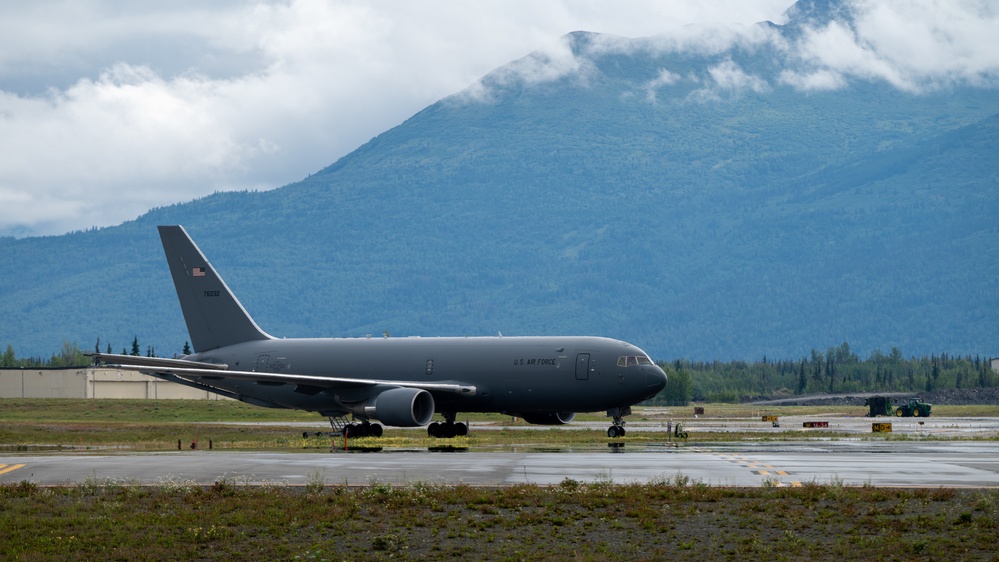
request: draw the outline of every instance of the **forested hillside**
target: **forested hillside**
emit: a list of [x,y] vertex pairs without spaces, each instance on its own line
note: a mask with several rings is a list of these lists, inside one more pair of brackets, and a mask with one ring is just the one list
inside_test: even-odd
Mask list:
[[[874,79],[853,79],[840,88],[802,91],[780,78],[797,64],[792,47],[804,21],[793,19],[786,27],[768,26],[785,42],[733,47],[720,52],[662,46],[656,41],[577,32],[564,38],[576,67],[539,78],[528,71],[554,64],[539,53],[498,69],[472,88],[435,104],[299,183],[266,192],[223,193],[153,211],[121,226],[55,237],[0,240],[0,345],[10,342],[19,356],[47,355],[67,340],[88,349],[98,337],[118,351],[137,338],[163,355],[178,353],[188,338],[156,235],[156,224],[183,224],[263,329],[277,336],[478,335],[592,334],[628,339],[662,361],[801,357],[847,340],[862,354],[897,347],[913,354],[997,355],[999,295],[999,91],[986,85],[953,84],[911,93]],[[849,17],[837,1],[813,6],[827,17]]]

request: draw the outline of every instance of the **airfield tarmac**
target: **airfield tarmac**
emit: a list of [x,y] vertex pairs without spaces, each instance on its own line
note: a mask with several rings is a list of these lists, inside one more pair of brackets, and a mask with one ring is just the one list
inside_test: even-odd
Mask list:
[[[800,486],[812,483],[889,487],[999,487],[999,449],[994,438],[999,434],[999,418],[971,418],[879,419],[826,416],[829,428],[811,429],[802,426],[815,418],[780,418],[780,427],[750,420],[715,420],[689,421],[690,441],[677,443],[668,438],[661,423],[628,423],[628,432],[659,432],[662,441],[637,443],[597,441],[591,446],[555,447],[526,444],[497,450],[474,450],[389,448],[373,451],[322,448],[280,451],[186,451],[147,453],[113,453],[71,452],[0,455],[0,483],[27,481],[42,485],[105,483],[155,485],[188,484],[210,485],[218,481],[249,485],[305,485],[320,482],[330,485],[364,486],[374,484],[409,485],[418,483],[500,486],[528,483],[543,485],[556,484],[568,478],[583,482],[637,483],[672,480],[678,476],[713,486]],[[730,442],[697,443],[696,431],[754,432],[755,436]],[[874,421],[891,421],[894,429],[891,439],[869,437]],[[561,427],[567,430],[608,425],[600,422],[581,422]],[[472,432],[499,428],[493,424],[472,424]],[[778,441],[774,432],[784,432]]]

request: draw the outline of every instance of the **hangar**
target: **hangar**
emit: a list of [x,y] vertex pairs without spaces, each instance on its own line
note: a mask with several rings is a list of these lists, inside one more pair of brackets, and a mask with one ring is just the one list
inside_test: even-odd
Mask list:
[[87,366],[70,368],[32,368],[0,369],[0,398],[88,398],[111,399],[186,399],[229,400],[214,393],[185,386],[135,372],[112,368]]

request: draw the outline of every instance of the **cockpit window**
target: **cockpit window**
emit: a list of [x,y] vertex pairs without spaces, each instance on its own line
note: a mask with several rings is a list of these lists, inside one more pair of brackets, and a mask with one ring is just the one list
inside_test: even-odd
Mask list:
[[620,356],[617,361],[617,365],[621,367],[627,367],[641,365],[651,365],[654,363],[648,357],[643,355],[644,356]]

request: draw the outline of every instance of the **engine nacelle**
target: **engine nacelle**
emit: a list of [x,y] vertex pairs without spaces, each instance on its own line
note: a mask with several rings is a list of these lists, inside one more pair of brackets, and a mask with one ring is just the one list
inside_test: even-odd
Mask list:
[[431,420],[435,410],[435,403],[431,394],[425,390],[413,388],[400,387],[387,390],[376,396],[372,402],[363,408],[365,417],[376,419],[386,425],[400,427],[411,427],[427,425]]
[[571,422],[575,417],[575,412],[549,412],[547,413],[538,413],[522,414],[522,418],[527,422],[531,424],[542,425],[562,425]]

